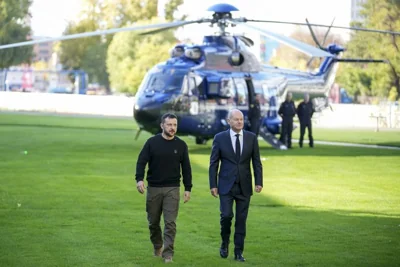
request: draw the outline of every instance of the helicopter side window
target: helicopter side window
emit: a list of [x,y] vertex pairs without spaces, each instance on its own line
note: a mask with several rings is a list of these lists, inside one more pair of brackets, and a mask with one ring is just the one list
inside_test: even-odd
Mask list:
[[225,99],[229,99],[234,97],[235,95],[235,90],[233,86],[233,82],[231,78],[222,78],[221,80],[217,79],[208,79],[208,91],[209,97],[215,97]]
[[197,95],[197,91],[196,82],[194,77],[190,77],[189,80],[189,95]]
[[253,80],[253,82],[254,90],[255,94],[259,94],[263,95],[264,93],[262,85],[260,81],[258,80]]
[[213,95],[217,95],[218,94],[219,84],[220,83],[214,82],[209,82],[209,87],[208,92]]
[[264,97],[265,99],[269,99],[269,89],[267,85],[266,84],[262,84],[262,88]]
[[243,83],[239,83],[235,86],[237,86],[237,90],[238,102],[237,100],[238,105],[242,106],[243,105],[247,105],[247,91]]
[[233,88],[232,84],[232,80],[230,79],[223,79],[221,80],[221,84],[220,95],[223,97],[229,97],[227,98],[234,96]]
[[187,77],[187,75],[184,79],[182,89],[182,93],[185,95],[190,96],[194,95],[198,95],[198,89],[196,85],[196,82],[194,77]]
[[268,99],[265,94],[264,92],[263,85],[260,80],[253,80],[254,89],[255,95],[261,105],[264,105],[266,103],[266,99]]

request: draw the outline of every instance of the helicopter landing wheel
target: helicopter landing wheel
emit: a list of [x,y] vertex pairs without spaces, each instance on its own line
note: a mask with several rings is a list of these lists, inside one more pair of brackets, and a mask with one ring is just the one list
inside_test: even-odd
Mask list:
[[202,145],[206,144],[206,143],[208,139],[206,139],[202,137],[196,137],[195,141],[196,143],[196,144],[200,145],[204,144]]

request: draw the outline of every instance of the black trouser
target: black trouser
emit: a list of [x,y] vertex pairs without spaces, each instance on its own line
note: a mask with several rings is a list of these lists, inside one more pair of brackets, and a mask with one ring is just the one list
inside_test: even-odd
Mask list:
[[293,128],[293,119],[286,119],[284,118],[282,122],[282,130],[281,132],[280,141],[284,144],[289,148],[291,147],[292,134]]
[[313,142],[312,129],[312,125],[311,121],[309,122],[300,122],[300,133],[299,146],[302,147],[305,133],[306,127],[307,129],[309,141],[309,146],[312,147],[313,147]]
[[235,201],[236,210],[235,227],[234,239],[235,251],[234,249],[235,254],[241,254],[244,250],[244,241],[246,234],[246,223],[248,212],[250,200],[250,196],[243,196],[239,184],[235,183],[231,190],[228,194],[219,196],[220,202],[220,207],[221,217],[220,221],[221,227],[221,233],[222,243],[221,247],[227,248],[229,244],[230,237],[231,231],[231,224],[233,216],[233,202]]

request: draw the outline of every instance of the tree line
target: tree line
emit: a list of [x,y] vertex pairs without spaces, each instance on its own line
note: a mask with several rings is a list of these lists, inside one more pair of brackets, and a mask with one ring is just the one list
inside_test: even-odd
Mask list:
[[[134,94],[148,69],[157,63],[167,59],[171,48],[177,42],[173,30],[150,35],[140,35],[135,32],[127,32],[111,35],[91,37],[59,42],[55,48],[60,57],[60,61],[64,69],[83,69],[88,73],[90,82],[104,85],[108,88],[113,88],[120,92],[130,93]],[[362,58],[387,59],[391,64],[352,64],[348,63],[340,65],[336,81],[352,95],[373,96],[386,97],[392,100],[400,98],[400,37],[386,34],[358,32],[352,32],[350,39],[346,44],[339,35],[329,34],[326,39],[325,45],[334,42],[345,46],[346,50],[342,57],[351,58]],[[165,18],[159,18],[157,11],[158,0],[84,0],[84,5],[80,14],[75,20],[69,22],[64,32],[65,35],[111,28],[124,27],[136,24],[156,23],[162,20],[171,21],[175,19],[176,11],[183,4],[183,0],[169,0],[165,6]],[[1,0],[0,5],[0,44],[5,44],[24,41],[29,35],[31,30],[24,20],[28,15],[32,0]],[[353,22],[352,26],[396,31],[400,31],[400,0],[367,0],[361,12],[362,20],[358,22]],[[310,60],[302,54],[291,51],[286,47],[282,47],[277,50],[277,55],[270,63],[285,67],[289,67],[314,69],[318,67],[318,59]],[[0,50],[0,69],[30,61],[32,57],[32,46]],[[297,39],[310,44],[315,45],[308,31],[298,29],[291,36]],[[325,38],[325,32],[316,31],[317,37],[320,41]]]

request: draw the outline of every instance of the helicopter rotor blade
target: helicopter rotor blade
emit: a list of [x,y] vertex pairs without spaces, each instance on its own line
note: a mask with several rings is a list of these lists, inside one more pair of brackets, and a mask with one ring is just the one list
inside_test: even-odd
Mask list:
[[326,41],[331,28],[332,28],[333,25],[335,20],[335,17],[334,17],[330,26],[326,32],[322,43],[322,46],[324,46]]
[[25,46],[32,45],[40,43],[60,41],[88,37],[111,34],[120,32],[131,31],[136,31],[156,28],[171,27],[178,27],[189,23],[192,21],[174,21],[176,22],[154,24],[142,25],[120,28],[114,28],[105,30],[101,30],[89,32],[80,33],[67,35],[51,38],[45,38],[41,39],[22,42],[9,44],[0,45],[0,50],[8,48]]
[[[324,47],[325,42],[327,37],[330,30],[330,28],[329,27],[324,37],[322,45],[319,42],[309,22],[307,18],[306,17],[306,22],[309,29],[312,37],[314,41],[321,50],[327,51]],[[315,58],[316,57],[311,57],[306,64],[307,69],[309,69],[311,65]],[[333,19],[332,23],[332,25],[334,21]]]
[[[323,27],[327,28],[331,27],[332,28],[349,30],[371,32],[388,34],[395,35],[400,35],[400,32],[388,30],[369,29],[365,28],[355,27],[334,26],[333,26],[321,24],[310,24],[310,26]],[[259,22],[268,23],[287,24],[303,26],[308,26],[308,24],[307,23],[293,22],[282,21],[262,20],[257,20],[245,19],[245,21],[250,22]]]
[[312,46],[283,35],[278,34],[267,30],[258,28],[252,25],[247,24],[246,25],[244,21],[233,20],[230,19],[226,20],[234,25],[240,25],[246,28],[253,30],[255,30],[260,33],[264,35],[281,43],[285,44],[289,46],[310,56],[319,57],[333,57],[333,55],[327,52]]
[[159,29],[156,29],[154,30],[141,33],[138,35],[143,35],[154,34],[167,30],[180,27],[186,25],[197,23],[200,23],[211,22],[211,19],[203,19],[199,20],[193,21],[188,21],[180,25],[176,26],[175,25],[173,26],[163,27]]
[[306,19],[307,25],[311,33],[312,37],[314,41],[320,49],[325,50],[321,44],[319,42],[313,30],[312,29],[312,28],[307,18]]
[[[309,28],[312,35],[312,37],[319,47],[321,49],[326,51],[326,49],[324,46],[328,36],[330,30],[333,25],[335,19],[334,17],[330,26],[326,32],[324,36],[324,38],[322,42],[322,45],[319,43],[313,31],[307,18],[306,19],[307,25]],[[305,66],[309,69],[311,65],[315,58],[316,57],[311,57]]]

